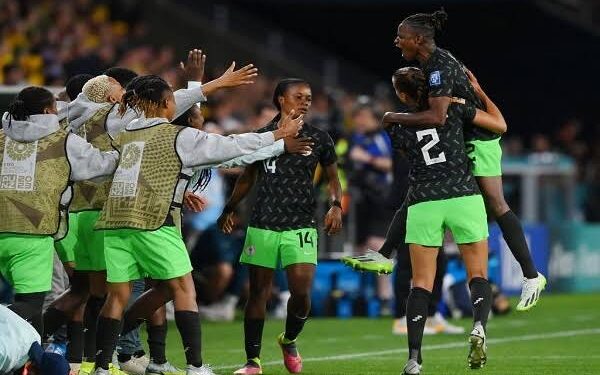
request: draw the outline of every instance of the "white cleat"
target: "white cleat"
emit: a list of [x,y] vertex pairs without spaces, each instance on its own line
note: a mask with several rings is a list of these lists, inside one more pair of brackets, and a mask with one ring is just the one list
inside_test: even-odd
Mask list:
[[185,374],[188,375],[216,375],[212,370],[209,365],[204,364],[203,366],[199,367],[195,367],[191,365],[187,366]]
[[524,279],[523,284],[522,290],[521,297],[516,309],[518,311],[527,311],[531,309],[536,306],[539,300],[541,292],[545,289],[547,282],[546,278],[539,272],[537,277],[533,279]]
[[478,324],[473,329],[470,335],[469,339],[470,349],[468,357],[468,362],[469,368],[474,369],[479,369],[483,367],[487,361],[487,352],[486,337],[485,332],[482,326]]
[[417,361],[413,359],[409,359],[405,366],[404,367],[402,375],[420,375],[420,370],[421,372],[422,367]]
[[450,323],[443,317],[441,313],[437,312],[434,316],[427,319],[425,327],[424,334],[432,334],[428,332],[433,332],[433,334],[443,333],[446,334],[461,334],[465,333],[465,329],[462,327],[454,325]]
[[130,375],[144,375],[147,367],[148,367],[150,361],[148,357],[144,355],[145,356],[139,357],[132,356],[128,361],[124,362],[118,362],[120,369]]

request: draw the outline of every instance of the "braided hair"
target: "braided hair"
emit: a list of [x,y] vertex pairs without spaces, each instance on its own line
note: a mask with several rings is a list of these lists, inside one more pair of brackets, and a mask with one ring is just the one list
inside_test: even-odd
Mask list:
[[55,99],[52,93],[48,90],[42,87],[35,86],[31,86],[25,88],[19,92],[13,101],[8,105],[8,112],[10,116],[10,120],[14,119],[20,121],[26,120],[30,115],[43,114],[44,110],[54,105]]
[[126,91],[122,98],[122,101],[119,108],[119,114],[124,115],[128,108],[132,109],[139,115],[144,115],[150,117],[157,112],[163,100],[165,91],[171,91],[171,87],[161,77],[154,75],[148,75],[144,76],[139,76],[133,79],[127,86]]
[[418,109],[425,109],[428,105],[427,101],[428,97],[427,84],[424,74],[419,68],[413,67],[404,67],[395,71],[393,75],[394,88],[399,92],[403,92],[417,102]]
[[432,13],[419,13],[406,17],[402,22],[402,24],[408,25],[420,34],[429,39],[434,39],[436,32],[441,31],[443,28],[448,16],[443,8]]
[[279,112],[281,111],[281,107],[278,99],[280,96],[284,96],[288,88],[295,85],[301,85],[299,84],[310,86],[308,82],[302,79],[296,78],[287,78],[278,82],[278,83],[274,91],[273,99],[273,103]]

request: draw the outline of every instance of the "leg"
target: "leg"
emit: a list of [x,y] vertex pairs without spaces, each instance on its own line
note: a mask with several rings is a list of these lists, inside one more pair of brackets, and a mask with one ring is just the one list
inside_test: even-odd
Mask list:
[[410,255],[412,267],[412,273],[413,287],[407,301],[407,325],[408,333],[409,361],[415,361],[420,364],[421,362],[421,346],[424,328],[428,313],[428,308],[436,272],[436,259],[438,255],[438,247],[427,247],[410,243]]
[[258,359],[260,355],[264,322],[266,314],[266,306],[271,294],[274,270],[269,268],[252,265],[248,265],[249,275],[249,295],[245,309],[244,322],[245,344],[246,355],[248,360]]
[[96,347],[98,320],[102,308],[106,301],[106,276],[107,278],[106,271],[87,271],[89,280],[89,287],[90,294],[85,307],[83,323],[84,329],[84,348],[83,357],[86,362],[95,362],[96,358]]
[[[117,346],[118,360],[122,368],[125,363],[130,361],[132,357],[136,356],[140,357],[145,354],[140,339],[138,329],[135,329],[120,337]],[[145,289],[145,283],[143,279],[132,281],[132,292],[127,307],[128,309],[141,295]],[[138,371],[130,371],[134,373]],[[125,317],[124,317],[123,321],[125,321]],[[125,316],[127,315],[126,311]]]
[[27,321],[39,332],[43,330],[42,313],[42,308],[45,296],[45,292],[35,292],[31,293],[15,293],[14,298],[14,303],[7,307]]
[[108,294],[105,303],[100,312],[97,329],[96,348],[98,349],[96,357],[96,367],[102,368],[107,370],[117,343],[121,327],[123,312],[127,305],[131,294],[131,286],[129,282],[111,283],[108,284]]
[[504,199],[501,176],[493,177],[477,177],[478,184],[485,198],[487,204],[496,219],[511,252],[520,265],[525,278],[532,279],[537,277],[538,273],[530,253],[528,245],[520,222],[518,218],[510,209]]
[[50,305],[44,314],[44,339],[57,332],[55,331],[68,322],[74,320],[74,314],[79,311],[81,313],[85,307],[85,304],[88,298],[88,292],[89,288],[88,275],[86,272],[78,271],[74,271],[71,279],[71,286],[54,301]]
[[290,293],[290,298],[288,302],[288,312],[286,322],[286,328],[284,338],[290,342],[295,341],[299,333],[301,332],[309,314],[311,305],[311,293],[312,285],[316,268],[314,264],[306,264],[294,264],[287,267],[286,271]]
[[389,259],[394,249],[401,251],[400,247],[405,246],[406,226],[406,222],[407,208],[405,203],[396,212],[388,228],[385,241],[378,252]]

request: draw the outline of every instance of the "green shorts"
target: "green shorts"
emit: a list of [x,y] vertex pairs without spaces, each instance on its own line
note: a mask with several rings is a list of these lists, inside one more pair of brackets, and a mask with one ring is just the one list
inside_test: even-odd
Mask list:
[[442,246],[445,230],[449,229],[452,233],[456,243],[461,244],[478,242],[488,237],[487,217],[484,203],[481,194],[462,197],[418,203],[408,207],[406,230],[406,243],[410,243],[425,246],[437,247]]
[[102,230],[94,230],[95,224],[100,214],[100,211],[82,211],[78,213],[78,229],[77,242],[75,250],[75,269],[79,271],[102,271],[106,270],[106,265],[104,251],[104,236]]
[[179,230],[173,226],[164,226],[156,230],[150,231],[134,229],[104,230],[104,250],[106,259],[107,281],[113,283],[126,282],[146,277],[158,280],[164,280],[176,278],[191,272],[192,268],[188,253]]
[[502,150],[500,144],[500,138],[489,140],[490,141],[474,140],[466,142],[469,157],[473,162],[473,167],[472,171],[474,176],[489,177],[498,176],[502,175],[501,161],[502,155]]
[[276,269],[280,263],[283,269],[289,265],[302,263],[317,264],[317,249],[318,235],[315,228],[306,228],[283,231],[274,231],[252,227],[248,227],[242,254],[239,261],[242,263]]
[[54,246],[59,258],[62,263],[75,262],[75,249],[77,245],[78,227],[78,213],[69,213],[68,224],[68,231],[65,237],[60,240],[55,242]]
[[0,272],[4,278],[14,289],[15,293],[33,293],[50,291],[51,287],[54,255],[54,241],[52,237],[48,236],[8,234],[0,234]]

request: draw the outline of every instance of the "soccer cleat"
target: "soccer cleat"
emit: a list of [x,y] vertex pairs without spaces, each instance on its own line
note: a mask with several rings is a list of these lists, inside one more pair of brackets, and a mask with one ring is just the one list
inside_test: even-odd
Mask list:
[[481,325],[476,325],[473,329],[470,335],[469,339],[470,349],[468,357],[468,364],[471,369],[478,369],[482,368],[485,364],[487,360],[487,353],[486,338],[484,330]]
[[110,363],[108,371],[99,367],[94,370],[92,374],[97,375],[129,375],[116,367],[111,364]]
[[186,368],[185,374],[188,375],[216,375],[212,370],[209,365],[205,364],[200,367],[195,367],[189,364]]
[[428,317],[425,325],[424,334],[431,334],[430,331],[434,334],[440,333],[451,334],[463,334],[465,331],[464,327],[456,326],[450,323],[438,312],[432,317]]
[[241,368],[235,371],[234,374],[241,375],[249,375],[262,374],[262,369],[259,358],[255,358],[247,361],[247,363]]
[[81,363],[78,373],[78,375],[89,375],[93,373],[94,371],[95,363],[93,362],[85,362],[85,361]]
[[156,364],[151,360],[148,365],[145,369],[145,375],[182,375],[186,372],[173,366],[168,361],[162,364]]
[[281,333],[277,338],[277,341],[282,351],[283,356],[284,364],[289,373],[300,373],[302,370],[302,359],[297,349],[295,340],[291,342],[284,337],[285,333]]
[[392,330],[392,334],[397,335],[406,335],[408,331],[407,332],[407,327],[406,316],[403,317],[398,319],[394,319],[393,324]]
[[355,269],[356,270],[361,271],[372,272],[382,274],[391,274],[393,270],[393,261],[387,258],[375,251],[368,249],[363,255],[352,257],[347,256],[340,259],[342,263]]
[[518,311],[527,311],[531,309],[536,306],[540,297],[541,292],[545,289],[547,282],[546,278],[539,272],[537,277],[533,279],[524,279],[523,284],[522,290],[521,297],[516,309]]
[[146,355],[139,357],[132,356],[128,361],[122,362],[119,361],[118,363],[121,370],[131,375],[144,375],[149,364],[149,359]]
[[403,371],[403,375],[419,375],[422,368],[422,366],[414,359],[409,359],[405,366],[404,367]]

